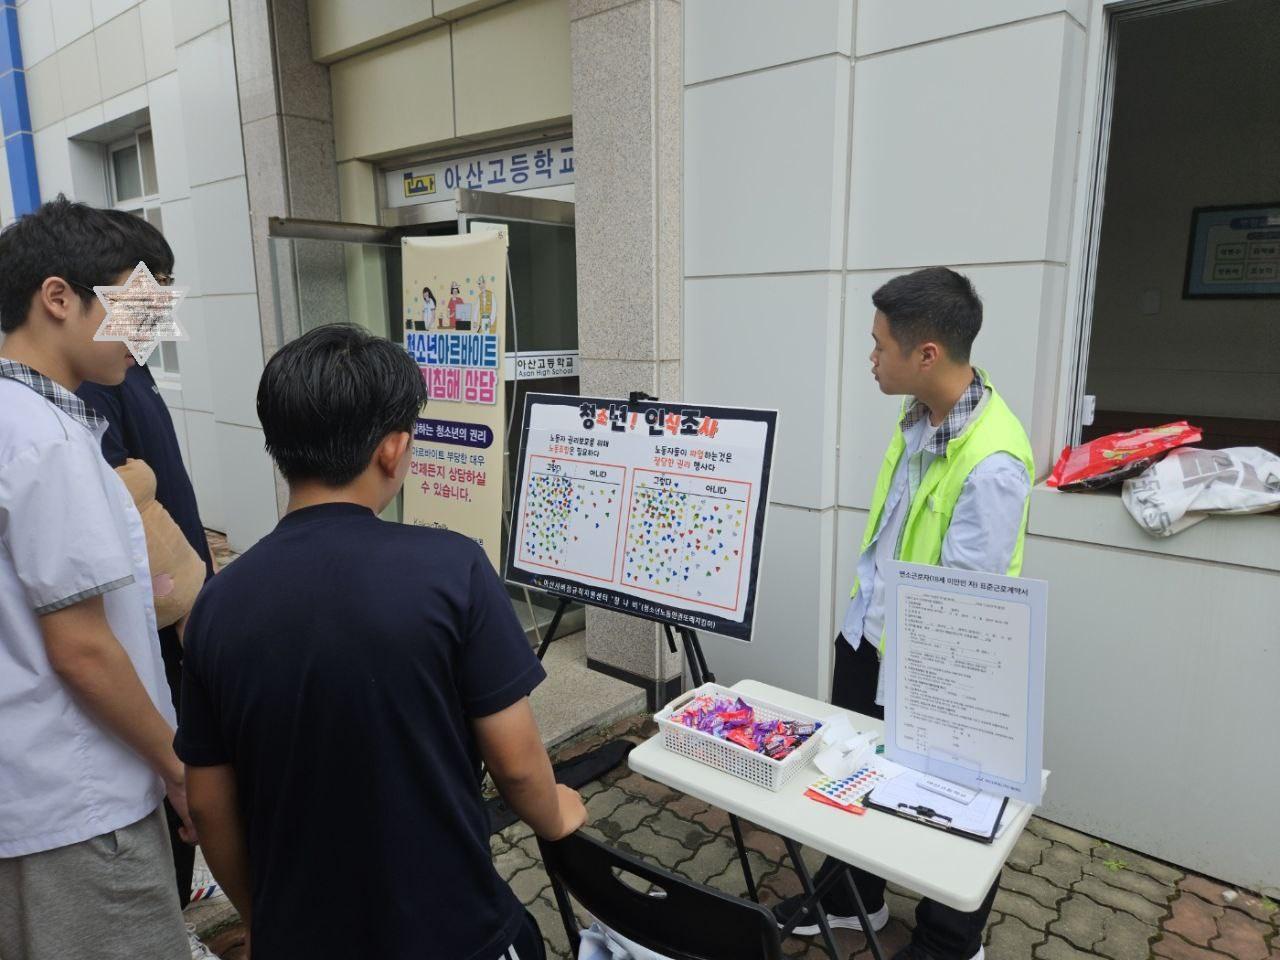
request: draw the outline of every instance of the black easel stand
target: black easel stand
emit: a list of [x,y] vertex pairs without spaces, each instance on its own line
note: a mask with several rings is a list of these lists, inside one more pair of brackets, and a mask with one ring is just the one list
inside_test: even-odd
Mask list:
[[570,603],[568,599],[560,598],[548,628],[542,639],[536,656],[540,661],[544,659],[546,653],[552,643],[556,638],[556,633],[562,618]]

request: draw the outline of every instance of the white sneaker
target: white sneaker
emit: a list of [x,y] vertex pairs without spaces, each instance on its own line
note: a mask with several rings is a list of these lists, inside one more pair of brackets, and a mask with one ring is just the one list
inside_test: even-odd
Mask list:
[[[827,912],[827,921],[832,930],[841,929],[861,932],[863,928],[860,918],[856,914],[851,916],[842,916]],[[886,902],[880,909],[869,914],[872,930],[878,932],[886,926],[890,918],[889,906]],[[820,928],[815,919],[814,923],[799,925],[793,929],[793,933],[800,936],[812,936],[820,934]]]
[[198,938],[193,924],[189,923],[185,925],[188,936],[190,951],[192,960],[220,960],[212,951]]
[[192,887],[189,902],[194,903],[225,895],[209,869],[198,862],[193,869]]

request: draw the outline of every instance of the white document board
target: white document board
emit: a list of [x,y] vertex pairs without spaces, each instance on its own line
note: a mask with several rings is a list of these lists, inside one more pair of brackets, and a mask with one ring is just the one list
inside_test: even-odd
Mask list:
[[885,742],[888,759],[960,784],[1038,804],[1042,794],[1044,675],[1048,585],[1041,581],[897,562],[885,566],[886,649],[882,667],[885,671]]

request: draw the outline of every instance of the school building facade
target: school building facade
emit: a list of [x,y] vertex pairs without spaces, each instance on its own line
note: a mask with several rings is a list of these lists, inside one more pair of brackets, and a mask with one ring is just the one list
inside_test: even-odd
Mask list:
[[[1276,446],[1280,411],[1280,321],[1274,299],[1184,297],[1186,257],[1195,209],[1278,204],[1273,159],[1280,147],[1280,94],[1268,71],[1280,21],[1268,0],[908,0],[278,0],[24,0],[4,9],[23,95],[5,103],[5,218],[57,193],[140,211],[162,227],[176,250],[189,340],[161,353],[154,369],[182,436],[205,519],[243,550],[273,526],[284,499],[263,449],[252,401],[264,356],[305,328],[348,317],[393,338],[401,333],[399,238],[459,231],[486,217],[512,224],[512,283],[521,347],[572,360],[571,374],[533,382],[534,389],[776,408],[780,415],[754,641],[705,637],[707,655],[723,682],[751,676],[811,695],[829,691],[832,656],[875,477],[899,407],[869,377],[871,291],[893,275],[938,263],[966,272],[985,300],[986,322],[974,353],[1030,432],[1037,462],[1024,574],[1050,582],[1045,816],[1254,890],[1280,884],[1280,840],[1268,826],[1280,776],[1272,737],[1280,712],[1272,692],[1280,649],[1280,521],[1275,516],[1215,517],[1167,540],[1143,534],[1113,494],[1061,494],[1042,485],[1059,450],[1098,433],[1185,418],[1201,424],[1212,444]],[[587,657],[595,667],[667,690],[681,669],[651,624],[587,609]],[[1212,758],[1218,790],[1238,803],[1228,819],[1214,803],[1175,803],[1189,765]]]

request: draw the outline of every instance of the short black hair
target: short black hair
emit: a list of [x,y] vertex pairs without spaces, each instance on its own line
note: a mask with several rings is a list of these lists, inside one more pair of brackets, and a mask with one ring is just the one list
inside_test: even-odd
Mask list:
[[123,212],[103,210],[69,200],[62,194],[0,231],[0,327],[6,334],[20,328],[25,322],[34,296],[48,277],[58,276],[72,283],[85,305],[94,301],[93,286],[114,284],[119,276],[142,260],[153,273],[172,273],[174,255],[161,233],[144,219]]
[[413,358],[401,347],[351,324],[330,324],[312,330],[276,351],[264,369],[257,392],[257,412],[264,430],[266,448],[287,481],[314,480],[336,487],[349,483],[364,471],[378,445],[392,432],[410,432],[427,395],[424,380]]
[[938,342],[953,361],[961,362],[969,360],[972,343],[981,329],[983,312],[982,303],[969,278],[946,267],[931,267],[897,277],[881,286],[872,296],[873,305],[886,317],[893,336],[904,350],[910,350],[929,339]]

